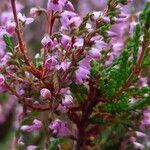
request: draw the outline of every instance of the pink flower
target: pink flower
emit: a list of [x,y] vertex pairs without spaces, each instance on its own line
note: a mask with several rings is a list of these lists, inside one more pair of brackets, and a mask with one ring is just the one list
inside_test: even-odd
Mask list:
[[68,36],[63,34],[61,34],[62,38],[61,36],[61,43],[64,49],[65,48],[69,45],[69,44],[71,40],[72,39]]
[[69,126],[67,123],[67,122],[62,121],[58,119],[54,120],[49,126],[49,129],[53,131],[53,134],[56,134],[58,136],[63,136],[61,137],[66,136],[70,135],[70,131]]
[[123,12],[121,12],[118,17],[121,18],[127,18],[129,16]]
[[36,150],[37,146],[33,145],[29,145],[31,146],[28,146],[26,150]]
[[53,11],[51,10],[56,11],[63,11],[63,9],[65,5],[67,0],[49,0],[47,5],[47,9],[50,11]]
[[133,142],[135,148],[139,150],[144,150],[144,145],[141,144],[137,142]]
[[20,129],[22,130],[20,131],[28,132],[32,132],[38,130],[42,127],[42,122],[39,120],[35,119],[32,124],[33,125],[23,125]]
[[90,57],[96,60],[99,60],[101,55],[100,50],[96,48],[92,48],[88,53],[89,53]]
[[85,80],[86,81],[89,77],[90,73],[90,62],[88,58],[85,58],[79,62],[79,66],[75,73],[75,82],[78,84],[83,84]]
[[28,18],[24,15],[23,15],[20,13],[19,12],[17,16],[20,21],[27,25],[32,23],[34,20],[33,18]]
[[145,77],[139,76],[139,81],[137,83],[136,87],[140,87],[138,88],[143,87],[149,86],[148,85],[148,79]]
[[[2,52],[0,52],[0,68],[3,67],[4,65],[6,65],[7,62],[7,63],[10,57],[9,57],[8,53],[6,53],[2,51]],[[1,56],[1,53],[4,54]],[[1,50],[0,50],[1,51]]]
[[124,46],[122,42],[115,42],[117,43],[112,43],[114,52],[116,52],[120,53],[122,51],[123,47]]
[[63,88],[60,90],[60,94],[67,94],[65,95],[70,94],[71,94],[70,88],[68,86],[67,88]]
[[57,71],[58,70],[63,69],[64,72],[65,70],[66,72],[67,68],[68,70],[71,64],[71,62],[62,62],[61,64],[56,66]]
[[103,14],[103,12],[101,11],[94,11],[92,14],[92,19],[95,20],[99,19]]
[[88,32],[92,32],[93,30],[92,25],[90,23],[86,23],[86,28]]
[[137,24],[137,22],[136,21],[132,21],[130,24],[130,29],[129,33],[132,35],[134,32],[134,28]]
[[80,17],[75,13],[71,11],[63,11],[65,12],[61,13],[61,19],[60,19],[62,26],[67,27],[67,28],[70,27],[79,27],[79,25],[80,25],[82,21]]
[[114,38],[112,37],[117,37],[118,35],[118,34],[112,31],[109,31],[107,32],[109,37]]
[[101,51],[102,49],[107,47],[109,45],[103,41],[102,42],[102,38],[99,36],[95,36],[90,40],[93,41],[95,43],[95,47]]
[[71,11],[75,11],[74,7],[70,1],[67,1],[65,6],[65,10]]
[[135,133],[137,137],[142,138],[144,138],[148,136],[144,133],[139,131],[136,131]]
[[61,104],[59,104],[56,110],[58,112],[62,114],[63,114],[67,113],[68,109],[67,107]]
[[114,19],[116,24],[117,22],[118,24],[122,23],[126,23],[127,22],[127,18],[116,18]]
[[141,121],[140,128],[142,131],[143,131],[150,127],[150,107],[146,108],[143,112],[143,117]]
[[73,103],[73,97],[70,95],[65,95],[65,96],[62,100],[62,104],[67,107],[70,107]]
[[84,43],[84,39],[82,38],[77,38],[73,46],[77,48],[82,47]]
[[8,22],[6,25],[6,30],[11,36],[15,31],[16,27],[16,23],[14,22]]
[[[1,66],[1,60],[5,55],[5,48],[6,46],[3,40],[2,41],[2,36],[4,35],[0,35],[0,68]],[[1,28],[0,31],[1,32],[2,32]],[[4,31],[3,33],[5,34]]]
[[2,12],[0,18],[1,16],[0,20],[1,18],[1,23],[4,24],[10,21],[13,17],[13,15],[11,11],[4,11]]
[[48,36],[50,35],[45,35],[41,42],[43,46],[50,49],[54,48],[54,43],[50,37]]
[[57,65],[57,61],[55,57],[53,55],[52,57],[50,57],[46,60],[45,65],[45,66],[47,70],[51,70],[55,69],[56,65]]

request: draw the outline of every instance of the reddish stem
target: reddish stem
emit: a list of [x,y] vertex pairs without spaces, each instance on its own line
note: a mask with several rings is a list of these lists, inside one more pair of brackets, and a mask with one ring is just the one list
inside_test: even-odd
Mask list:
[[6,86],[8,90],[9,88],[9,91],[19,99],[19,102],[23,103],[26,107],[30,107],[29,108],[34,110],[37,111],[46,111],[50,110],[50,107],[45,105],[37,104],[30,103],[27,101],[25,100],[27,99],[21,96],[15,91],[13,87],[10,87],[5,81],[5,86]]
[[48,35],[52,35],[52,31],[54,22],[55,21],[54,17],[54,13],[55,12],[51,11],[49,12],[48,13],[48,31],[46,31],[50,34]]
[[40,72],[40,71],[36,69],[34,65],[31,63],[30,63],[25,51],[25,45],[22,39],[22,35],[20,31],[19,21],[18,20],[16,8],[15,0],[11,0],[11,2],[13,13],[14,19],[16,23],[16,32],[19,45],[20,50],[23,56],[23,58],[25,62],[25,63],[29,68],[29,69],[32,73],[32,74],[38,78],[39,78],[41,77]]

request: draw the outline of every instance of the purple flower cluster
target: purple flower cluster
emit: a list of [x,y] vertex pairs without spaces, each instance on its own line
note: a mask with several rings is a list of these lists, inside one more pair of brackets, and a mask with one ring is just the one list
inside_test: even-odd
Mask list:
[[[17,98],[23,109],[18,121],[20,126],[18,131],[22,131],[16,139],[15,143],[25,146],[24,139],[24,134],[27,132],[37,134],[33,131],[44,131],[46,136],[42,142],[45,143],[45,150],[49,148],[49,144],[51,137],[56,137],[57,149],[59,149],[59,144],[61,138],[69,138],[73,140],[78,150],[85,149],[95,140],[96,133],[92,130],[99,129],[93,122],[90,126],[91,117],[94,115],[104,119],[107,122],[112,115],[109,111],[105,113],[105,107],[100,114],[99,106],[103,106],[107,102],[113,102],[117,105],[113,100],[118,98],[112,96],[108,97],[109,91],[102,93],[104,89],[99,88],[99,84],[104,84],[103,87],[109,87],[109,76],[110,72],[103,78],[104,70],[110,67],[112,63],[123,51],[130,37],[134,36],[134,28],[137,24],[139,20],[140,12],[129,13],[132,5],[131,0],[119,1],[109,1],[104,11],[102,6],[106,6],[106,1],[98,3],[95,0],[85,4],[90,10],[90,4],[102,9],[91,10],[87,15],[83,16],[79,15],[84,13],[84,9],[79,8],[79,13],[76,12],[72,3],[68,0],[48,0],[47,8],[35,7],[31,8],[29,16],[21,12],[23,6],[19,3],[15,3],[15,0],[11,0],[13,15],[9,11],[5,12],[0,15],[0,92],[3,94],[8,91]],[[24,34],[26,34],[26,27],[36,23],[41,16],[44,25],[44,34],[40,29],[42,36],[40,39],[38,53],[30,51],[31,48],[25,40]],[[119,92],[115,95],[122,93],[128,89],[148,87],[148,79],[138,70],[141,63],[140,61],[133,68],[129,77],[121,87],[117,87]],[[143,132],[137,131],[135,137],[145,138],[144,129],[150,126],[149,109],[144,111],[144,116],[140,127]],[[132,137],[131,141],[136,148],[142,149],[145,148]],[[137,59],[142,60],[143,51],[141,42],[140,44]],[[38,147],[32,144],[25,147],[28,150],[33,150]],[[138,98],[132,97],[125,93],[135,103]],[[137,74],[137,81],[131,84]],[[33,33],[27,32],[28,39]],[[79,2],[82,6],[86,0]],[[144,41],[143,34],[139,40]],[[117,64],[113,69],[119,68]],[[33,0],[29,1],[33,6]],[[98,66],[92,67],[94,63]],[[37,43],[32,42],[33,46]],[[34,122],[31,123],[31,117]],[[28,117],[29,119],[30,124],[28,124]],[[129,60],[133,59],[131,56]],[[18,41],[13,43],[14,40]],[[100,68],[103,68],[101,72]],[[36,113],[36,111],[41,113]]]

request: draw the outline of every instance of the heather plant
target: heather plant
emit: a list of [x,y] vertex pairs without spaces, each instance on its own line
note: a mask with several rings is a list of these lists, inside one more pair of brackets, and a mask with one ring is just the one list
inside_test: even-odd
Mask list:
[[[21,13],[21,5],[14,0],[10,0],[11,11],[8,16],[1,15],[0,28],[0,85],[1,99],[8,99],[8,103],[5,107],[0,121],[17,108],[15,122],[15,135],[10,149],[15,150],[57,150],[61,149],[76,150],[118,150],[149,149],[150,110],[150,93],[149,78],[150,52],[150,2],[145,3],[143,10],[139,11],[132,9],[129,13],[125,13],[125,9],[133,2],[130,0],[111,0],[104,2],[105,8],[101,10],[94,10],[89,12],[83,16],[79,15],[74,6],[69,0],[49,0],[47,3],[47,8],[37,7],[33,7],[28,14]],[[28,37],[32,34],[24,31],[33,23],[37,23],[39,18],[42,19],[42,24],[40,24],[41,30],[37,32],[43,36],[40,40],[39,49],[33,50],[36,41],[28,43],[24,37]]]

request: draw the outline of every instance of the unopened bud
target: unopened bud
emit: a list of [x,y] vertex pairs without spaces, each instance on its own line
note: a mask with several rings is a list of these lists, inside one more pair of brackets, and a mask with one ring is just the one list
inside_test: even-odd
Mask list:
[[9,22],[8,24],[7,22],[6,29],[6,30],[9,34],[13,34],[15,31],[16,27],[16,23],[14,22]]
[[41,88],[40,94],[43,99],[50,99],[51,97],[51,93],[48,89],[44,88],[42,90]]

